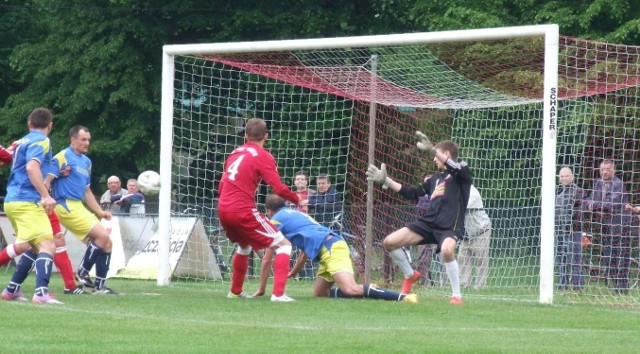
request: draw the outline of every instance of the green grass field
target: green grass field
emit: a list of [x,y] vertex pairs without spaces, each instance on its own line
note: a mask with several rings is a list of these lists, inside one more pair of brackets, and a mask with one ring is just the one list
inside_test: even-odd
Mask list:
[[[419,290],[420,303],[416,304],[354,299],[319,299],[311,297],[311,281],[290,281],[287,292],[296,299],[296,303],[271,303],[268,297],[253,299],[227,299],[228,283],[176,282],[166,287],[158,287],[154,281],[138,281],[111,279],[108,285],[124,293],[119,296],[96,296],[58,295],[65,305],[40,305],[22,302],[1,302],[0,312],[4,325],[0,335],[0,352],[119,352],[142,353],[154,352],[261,353],[291,352],[300,353],[357,353],[361,352],[390,353],[456,352],[481,353],[489,352],[530,353],[636,353],[640,347],[640,313],[635,310],[578,304],[542,305],[535,303],[467,298],[463,306],[449,305],[447,295]],[[56,274],[51,283],[52,292],[61,294],[61,281]],[[33,275],[22,289],[30,296],[33,290]],[[8,283],[10,273],[3,269],[0,273],[0,284]],[[247,283],[246,290],[255,290],[256,283],[252,280]]]

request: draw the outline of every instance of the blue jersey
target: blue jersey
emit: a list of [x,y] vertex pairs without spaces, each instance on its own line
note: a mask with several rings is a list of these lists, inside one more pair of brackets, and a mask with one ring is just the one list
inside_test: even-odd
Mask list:
[[51,147],[49,138],[41,131],[34,130],[18,141],[15,148],[11,171],[7,187],[7,194],[5,198],[6,202],[16,201],[31,202],[40,202],[41,196],[31,182],[26,169],[27,163],[32,160],[36,160],[40,163],[40,167],[43,178],[46,176],[52,157]]
[[286,208],[282,208],[271,217],[271,221],[293,245],[304,251],[308,258],[316,261],[328,235],[332,235],[334,237],[333,241],[343,239],[339,235],[332,230],[320,224],[310,216],[299,211],[284,207]]
[[[92,163],[90,159],[85,155],[74,152],[72,148],[68,147],[55,155],[52,160],[50,173],[58,178],[52,184],[54,197],[57,203],[63,203],[66,199],[75,200],[84,200],[85,191],[90,184],[90,179]],[[61,177],[61,171],[68,166],[72,167],[68,176]]]

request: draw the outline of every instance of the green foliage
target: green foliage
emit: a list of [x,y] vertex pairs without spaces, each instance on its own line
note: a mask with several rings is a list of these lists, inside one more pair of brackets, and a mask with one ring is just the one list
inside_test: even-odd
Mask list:
[[10,63],[20,82],[24,84],[24,89],[10,96],[0,113],[13,119],[0,122],[0,128],[7,133],[2,139],[10,141],[23,135],[27,115],[31,109],[37,106],[47,106],[54,110],[55,120],[52,138],[55,151],[66,147],[68,140],[68,128],[78,124],[85,125],[91,130],[93,141],[90,154],[94,161],[94,181],[104,182],[110,174],[119,174],[122,179],[134,177],[141,171],[150,167],[157,167],[159,131],[159,109],[156,99],[160,78],[154,70],[139,70],[146,63],[153,62],[152,56],[157,56],[140,39],[137,34],[150,29],[126,7],[107,7],[85,6],[85,1],[74,1],[54,6],[48,1],[35,1],[30,15],[39,19],[40,25],[47,29],[45,35],[35,37],[32,42],[16,46],[10,59]]
[[[591,0],[585,1],[563,0],[540,1],[532,0],[483,0],[471,2],[463,0],[448,0],[444,1],[416,1],[409,5],[408,15],[398,19],[410,27],[421,28],[425,31],[466,29],[553,23],[559,24],[561,34],[577,37],[630,44],[640,43],[640,8],[631,0]],[[395,0],[384,0],[383,4],[394,4]]]
[[[528,0],[482,0],[473,2],[454,0],[434,2],[393,0],[324,2],[305,0],[293,2],[270,2],[189,0],[185,1],[113,0],[106,2],[73,0],[61,2],[42,0],[21,1],[3,0],[0,4],[0,101],[0,143],[6,144],[24,134],[24,120],[30,111],[39,105],[54,108],[56,120],[52,138],[56,150],[66,146],[68,128],[76,124],[87,125],[94,134],[90,155],[94,160],[94,188],[103,188],[105,177],[115,173],[127,179],[146,169],[157,169],[159,149],[159,111],[162,45],[169,43],[213,42],[324,37],[440,30],[555,22],[560,24],[562,34],[625,43],[640,43],[640,8],[629,0],[596,0],[577,2],[568,0],[540,1]],[[536,72],[504,72],[500,75],[513,78],[524,85],[535,77]],[[485,83],[494,89],[504,82],[499,75]]]

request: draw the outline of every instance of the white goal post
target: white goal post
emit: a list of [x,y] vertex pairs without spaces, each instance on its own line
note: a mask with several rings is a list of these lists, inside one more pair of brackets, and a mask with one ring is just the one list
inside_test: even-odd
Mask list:
[[[542,154],[540,202],[540,246],[539,303],[553,303],[554,275],[554,223],[556,160],[556,146],[558,75],[558,57],[559,35],[557,24],[529,26],[481,29],[438,32],[335,38],[206,44],[168,45],[163,46],[163,65],[162,88],[160,172],[162,183],[159,198],[160,223],[159,228],[160,237],[157,284],[161,286],[169,284],[171,279],[169,263],[170,223],[171,215],[176,211],[172,209],[173,195],[171,186],[175,183],[176,173],[174,143],[175,136],[174,125],[176,114],[174,107],[176,100],[175,56],[187,55],[192,56],[205,55],[212,56],[234,54],[343,48],[377,47],[492,40],[538,37],[544,38],[544,73],[543,96],[535,99],[542,102],[543,119],[542,123]],[[371,215],[373,201],[368,197],[367,204],[367,214]],[[366,161],[380,161],[374,156],[367,156]],[[395,106],[412,107],[408,104],[403,103]],[[411,179],[404,183],[413,183]]]

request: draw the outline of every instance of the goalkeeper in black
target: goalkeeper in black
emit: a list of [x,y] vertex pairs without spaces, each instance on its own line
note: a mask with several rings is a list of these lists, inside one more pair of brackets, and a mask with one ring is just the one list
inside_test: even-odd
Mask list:
[[428,138],[422,132],[416,131],[419,141],[417,145],[419,149],[429,154],[434,154],[433,161],[439,171],[423,182],[414,186],[402,185],[387,176],[385,163],[380,168],[370,165],[366,173],[367,179],[382,184],[384,189],[389,188],[397,192],[405,198],[417,202],[420,197],[426,194],[430,195],[430,208],[416,221],[386,236],[383,242],[384,247],[389,253],[394,262],[405,275],[402,293],[410,293],[412,284],[420,278],[420,273],[413,269],[405,253],[402,248],[406,246],[425,244],[436,244],[447,273],[452,289],[451,304],[463,304],[460,288],[459,269],[455,254],[456,247],[462,240],[464,233],[464,218],[472,182],[472,173],[466,164],[457,162],[459,146],[451,141],[442,141],[434,146]]

